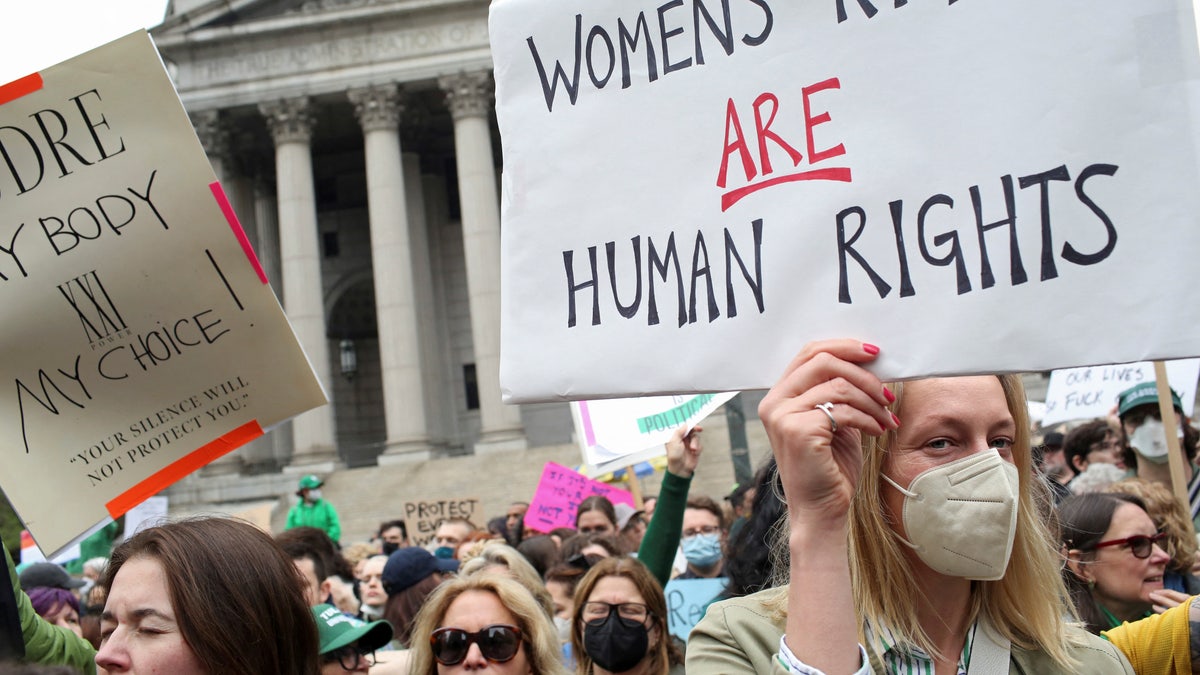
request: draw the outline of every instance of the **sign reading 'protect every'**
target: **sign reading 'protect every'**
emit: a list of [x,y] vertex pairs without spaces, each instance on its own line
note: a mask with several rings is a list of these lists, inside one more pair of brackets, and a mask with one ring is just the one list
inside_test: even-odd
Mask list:
[[504,159],[502,386],[509,401],[754,389],[771,386],[803,343],[820,338],[852,337],[883,346],[875,371],[885,378],[1054,368],[1200,354],[1200,307],[1160,292],[1154,282],[1168,274],[1174,289],[1196,285],[1200,208],[1195,148],[1200,72],[1191,2],[1098,0],[971,2],[714,0],[496,0],[490,22]]
[[41,548],[51,555],[105,516],[115,518],[183,476],[263,433],[263,429],[327,401],[211,168],[149,36],[139,32],[0,88],[0,296],[8,318],[0,332],[0,467],[0,484]]

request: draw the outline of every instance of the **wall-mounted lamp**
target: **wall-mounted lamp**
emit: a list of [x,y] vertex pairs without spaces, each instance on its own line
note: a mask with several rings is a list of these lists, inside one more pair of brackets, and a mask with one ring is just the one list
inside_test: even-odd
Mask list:
[[358,369],[356,347],[354,341],[350,339],[341,339],[339,347],[341,373],[346,379],[351,380],[355,377]]

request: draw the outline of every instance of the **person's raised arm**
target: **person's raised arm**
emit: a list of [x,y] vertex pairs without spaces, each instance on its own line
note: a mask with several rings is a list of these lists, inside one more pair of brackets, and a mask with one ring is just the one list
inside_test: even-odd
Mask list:
[[667,444],[667,466],[654,512],[648,525],[638,552],[638,559],[646,565],[653,575],[664,587],[670,579],[671,568],[681,535],[682,522],[691,480],[699,461],[702,450],[701,437],[702,428],[697,426],[688,431],[681,428],[676,430]]
[[876,435],[900,423],[885,407],[893,398],[878,379],[861,366],[876,359],[879,348],[853,340],[832,340],[808,344],[795,358],[758,407],[779,468],[789,515],[790,580],[785,640],[789,652],[806,665],[832,675],[857,672],[863,665],[858,640],[859,621],[851,591],[847,532],[850,507],[862,470],[861,433]]
[[3,550],[3,541],[0,539],[0,553],[5,559],[8,577],[13,589],[13,596],[20,622],[26,661],[31,663],[69,665],[88,675],[96,673],[95,651],[91,644],[68,629],[48,623],[36,613],[28,596],[21,588],[17,574],[10,558]]

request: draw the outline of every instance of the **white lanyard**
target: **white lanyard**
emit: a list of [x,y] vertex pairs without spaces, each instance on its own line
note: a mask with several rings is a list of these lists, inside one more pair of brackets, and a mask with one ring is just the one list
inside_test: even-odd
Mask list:
[[968,675],[1007,675],[1009,668],[1011,644],[1009,639],[999,634],[992,626],[985,616],[981,615],[978,620],[978,627],[972,646],[968,668]]

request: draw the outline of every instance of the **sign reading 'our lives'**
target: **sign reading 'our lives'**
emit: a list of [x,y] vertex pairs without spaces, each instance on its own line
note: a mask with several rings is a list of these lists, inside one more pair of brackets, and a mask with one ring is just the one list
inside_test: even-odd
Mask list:
[[787,2],[780,0],[496,0],[490,22],[503,153],[502,388],[508,401],[738,390],[770,386],[806,340],[852,336],[884,347],[875,370],[885,378],[1054,368],[1200,355],[1200,307],[1160,291],[1160,279],[1182,289],[1199,281],[1191,258],[1200,245],[1196,136],[1200,69],[1191,4],[1182,0],[1012,0],[1005,2],[838,0]]

